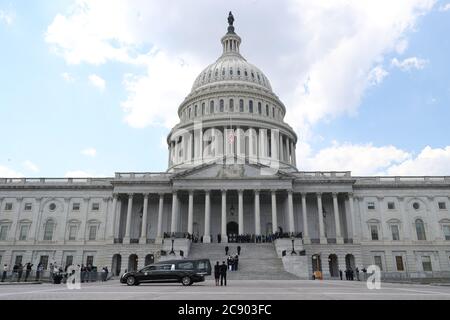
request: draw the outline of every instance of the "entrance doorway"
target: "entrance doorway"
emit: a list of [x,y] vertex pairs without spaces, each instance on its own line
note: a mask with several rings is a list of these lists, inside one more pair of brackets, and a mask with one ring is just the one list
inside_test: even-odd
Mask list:
[[145,258],[145,266],[147,266],[154,263],[154,255],[152,254],[148,254]]
[[239,230],[239,228],[238,223],[234,222],[229,222],[227,225],[227,230],[228,242],[232,243],[236,243]]
[[115,254],[112,259],[112,274],[115,276],[119,276],[121,271],[121,255],[119,254]]
[[355,259],[353,255],[351,254],[347,254],[345,258],[346,262],[346,268],[348,269],[355,270]]
[[338,257],[334,254],[331,254],[328,259],[329,263],[329,268],[330,276],[333,277],[339,277],[339,276]]
[[321,256],[317,254],[316,254],[312,256],[312,265],[313,273],[316,272],[322,272]]
[[128,272],[135,271],[137,271],[138,263],[138,258],[136,254],[133,254],[129,256],[128,267]]

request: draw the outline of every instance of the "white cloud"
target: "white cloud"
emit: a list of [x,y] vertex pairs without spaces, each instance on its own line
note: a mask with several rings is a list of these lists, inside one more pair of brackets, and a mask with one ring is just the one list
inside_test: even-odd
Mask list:
[[11,25],[14,21],[16,16],[14,12],[12,11],[10,11],[0,10],[0,22],[4,23],[7,25]]
[[450,3],[446,3],[448,4],[442,5],[440,6],[439,11],[443,12],[448,11],[450,10]]
[[97,153],[97,150],[94,148],[88,148],[81,151],[82,156],[83,155],[91,157],[96,157]]
[[0,165],[0,178],[20,178],[24,177],[24,174],[23,174],[5,166]]
[[371,70],[368,76],[369,83],[373,85],[377,85],[381,83],[385,77],[389,74],[382,66],[377,66]]
[[421,70],[422,69],[428,64],[428,60],[422,59],[415,57],[411,57],[400,61],[396,58],[392,59],[391,65],[398,68],[403,71],[409,71],[413,69]]
[[25,169],[34,173],[36,173],[40,172],[40,170],[38,166],[31,161],[29,160],[27,160],[23,162],[23,165]]
[[409,159],[399,164],[391,166],[386,172],[390,175],[423,175],[427,176],[438,175],[450,175],[450,146],[434,149],[428,146],[421,151],[417,157]]
[[89,81],[91,84],[92,85],[97,88],[101,91],[105,91],[104,90],[106,86],[106,81],[98,75],[93,74],[89,76]]
[[62,77],[66,82],[71,83],[75,82],[75,78],[69,73],[65,72],[61,74]]

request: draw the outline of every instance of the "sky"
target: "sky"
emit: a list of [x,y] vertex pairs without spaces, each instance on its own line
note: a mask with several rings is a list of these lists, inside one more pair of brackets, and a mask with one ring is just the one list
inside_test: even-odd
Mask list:
[[153,1],[145,0],[0,0],[0,177],[98,177],[113,176],[115,172],[163,172],[167,170],[168,154],[165,138],[177,120],[177,109],[189,92],[197,75],[221,55],[220,38],[226,33],[228,12],[234,12],[236,32],[242,37],[241,53],[247,60],[261,69],[270,80],[274,91],[287,107],[286,120],[298,133],[297,158],[299,171],[349,171],[358,176],[389,175],[450,175],[450,36],[450,0],[320,0],[316,1],[298,0],[216,0]]

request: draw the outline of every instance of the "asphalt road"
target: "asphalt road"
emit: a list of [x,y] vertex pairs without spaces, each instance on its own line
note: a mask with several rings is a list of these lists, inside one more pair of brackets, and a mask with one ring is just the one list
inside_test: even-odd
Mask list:
[[450,300],[450,286],[437,286],[383,283],[380,290],[369,290],[364,282],[338,281],[246,281],[229,281],[227,287],[216,287],[213,281],[208,281],[188,287],[184,287],[180,284],[144,284],[134,287],[130,287],[121,284],[117,281],[111,281],[104,283],[94,283],[82,284],[81,290],[70,290],[64,285],[43,284],[39,285],[0,285],[0,300],[120,300],[349,300],[399,300],[425,300],[429,299]]

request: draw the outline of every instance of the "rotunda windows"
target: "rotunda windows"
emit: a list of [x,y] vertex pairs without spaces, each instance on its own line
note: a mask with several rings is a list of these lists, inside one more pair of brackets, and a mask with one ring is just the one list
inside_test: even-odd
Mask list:
[[253,113],[254,111],[253,106],[253,102],[251,99],[249,102],[249,113]]
[[222,73],[223,76],[225,76],[226,70],[225,72],[225,68],[223,68]]
[[247,76],[248,78],[248,72],[245,70],[244,74],[246,78]]
[[230,76],[234,75],[233,74],[233,70],[234,69],[230,68]]
[[205,103],[202,103],[202,115],[205,115]]
[[237,71],[237,75],[240,76],[241,74],[241,72],[239,68]]
[[419,210],[420,208],[420,204],[418,202],[414,202],[413,204],[413,208],[416,210]]
[[210,101],[210,114],[213,114],[214,112],[214,101]]
[[220,112],[224,112],[224,101],[222,98],[220,101]]
[[269,105],[266,104],[266,116],[269,116]]
[[262,113],[262,107],[261,102],[258,102],[258,114],[261,115]]
[[195,117],[199,116],[198,115],[198,107],[199,106],[195,105],[194,114]]
[[231,99],[229,101],[229,108],[230,112],[234,112],[234,101],[235,100]]
[[244,100],[242,99],[240,99],[240,104],[239,109],[240,107],[239,111],[241,112],[244,112]]

